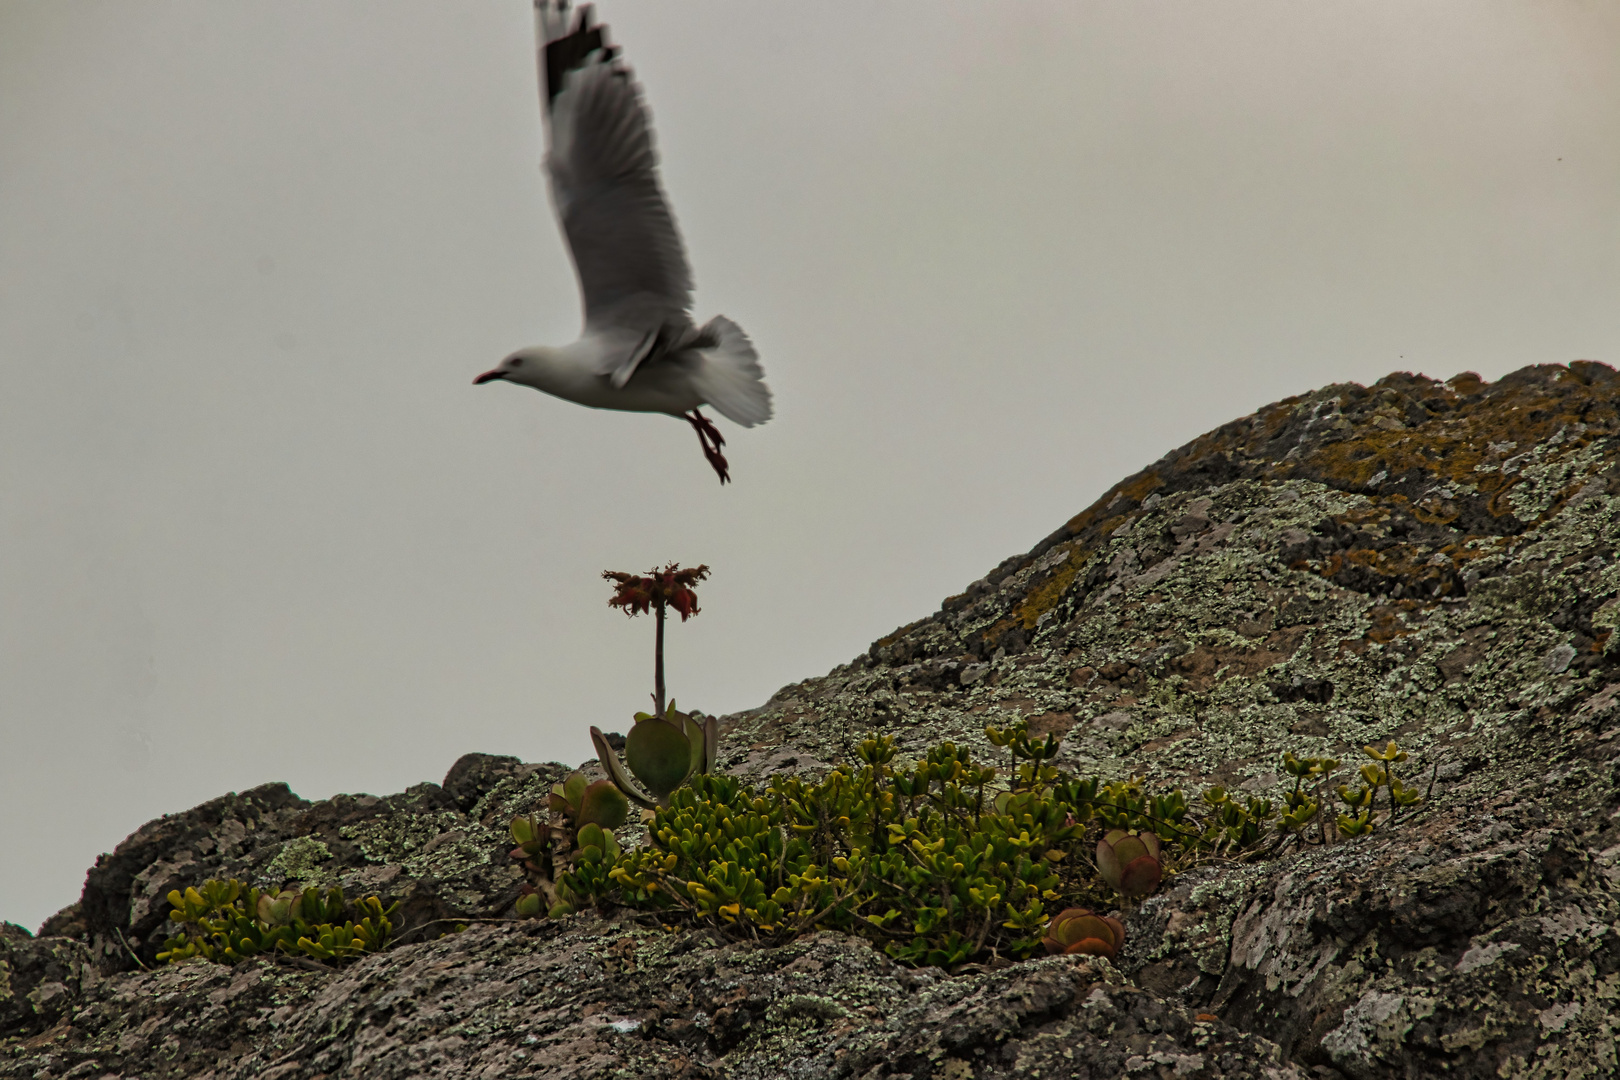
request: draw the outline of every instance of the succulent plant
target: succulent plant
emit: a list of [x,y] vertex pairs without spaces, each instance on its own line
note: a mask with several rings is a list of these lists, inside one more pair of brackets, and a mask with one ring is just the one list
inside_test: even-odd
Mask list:
[[[647,846],[622,856],[607,874],[622,900],[756,933],[793,934],[817,926],[871,934],[895,957],[909,963],[953,966],[989,946],[1015,956],[1037,949],[1047,919],[1042,904],[1065,888],[1060,865],[1079,873],[1084,864],[1067,858],[1086,827],[1075,821],[1075,808],[1047,790],[1013,789],[989,798],[985,790],[997,771],[975,762],[965,747],[941,743],[910,767],[894,768],[895,743],[887,737],[870,737],[855,747],[859,768],[836,769],[817,783],[778,777],[763,796],[750,795],[729,777],[696,774],[653,814]],[[1039,783],[1039,771],[1025,775]]]
[[628,817],[629,805],[625,795],[610,778],[589,783],[583,773],[576,770],[562,783],[553,786],[548,803],[551,812],[570,821],[576,830],[587,824],[593,823],[610,830],[620,827]]
[[1381,788],[1388,791],[1389,807],[1385,822],[1393,822],[1401,806],[1411,806],[1423,798],[1415,789],[1406,787],[1393,772],[1393,765],[1408,760],[1409,755],[1390,740],[1381,751],[1369,745],[1362,749],[1372,761],[1358,769],[1362,784],[1354,789],[1346,785],[1338,785],[1337,793],[1350,812],[1337,816],[1338,832],[1348,838],[1372,833],[1380,820],[1374,817],[1374,799]]
[[390,942],[393,929],[391,919],[399,903],[385,907],[375,895],[349,905],[339,888],[288,890],[272,895],[234,880],[212,879],[199,888],[171,891],[167,897],[172,907],[170,918],[181,931],[168,939],[157,960],[172,963],[196,957],[228,964],[264,953],[279,951],[331,962],[385,949]]
[[1413,805],[1422,798],[1415,789],[1405,787],[1394,774],[1393,765],[1408,760],[1409,755],[1393,741],[1388,741],[1382,752],[1369,745],[1362,749],[1377,765],[1362,766],[1361,772],[1369,785],[1375,789],[1379,786],[1385,787],[1389,793],[1391,822],[1396,818],[1399,807]]
[[[1330,778],[1339,765],[1339,760],[1331,758],[1298,757],[1289,751],[1282,756],[1283,771],[1294,778],[1294,787],[1284,795],[1285,807],[1279,819],[1281,828],[1303,838],[1306,825],[1319,818],[1319,812],[1327,797],[1326,791]],[[1324,815],[1319,842],[1327,842],[1327,823]],[[1309,781],[1314,789],[1308,792],[1305,786]]]
[[1107,833],[1097,844],[1096,859],[1099,871],[1107,883],[1124,896],[1135,899],[1149,895],[1157,888],[1161,880],[1160,841],[1155,833],[1145,830],[1135,834],[1116,829]]
[[521,918],[533,918],[539,915],[545,908],[543,894],[534,886],[530,884],[525,884],[520,891],[519,897],[514,904],[514,913]]
[[622,763],[598,727],[591,727],[590,734],[600,760],[608,772],[613,784],[623,796],[648,809],[669,805],[669,795],[694,775],[709,772],[713,767],[718,741],[718,725],[714,718],[679,712],[672,701],[662,716],[644,713],[636,713],[635,722],[625,741],[624,759]]
[[611,871],[623,853],[613,833],[594,823],[587,823],[578,831],[578,846],[569,869],[559,875],[556,884],[557,902],[550,906],[549,915],[556,917],[574,912],[596,897],[605,894],[611,885]]
[[1053,917],[1041,942],[1049,953],[1062,955],[1083,954],[1101,956],[1115,961],[1124,942],[1125,928],[1118,919],[1108,916],[1098,915],[1086,908],[1068,908]]
[[[1106,886],[1085,856],[1096,851],[1098,867],[1126,897],[1146,896],[1179,860],[1207,857],[1260,858],[1300,835],[1290,822],[1278,823],[1277,802],[1210,787],[1193,806],[1179,789],[1150,791],[1141,779],[1112,782],[1070,776],[1050,764],[1057,740],[1030,738],[1022,720],[993,734],[1013,759],[1010,771],[982,764],[963,744],[939,743],[909,762],[900,758],[894,738],[873,735],[855,743],[851,761],[816,780],[778,776],[760,791],[750,791],[734,778],[673,767],[664,781],[684,777],[650,813],[646,843],[622,853],[609,833],[593,823],[579,829],[579,851],[557,877],[554,897],[536,880],[518,900],[523,915],[617,904],[656,911],[662,921],[707,925],[741,937],[783,939],[818,928],[860,934],[902,963],[951,967],[986,955],[1020,959],[1045,950],[1118,956],[1124,930],[1117,920],[1093,912]],[[1285,792],[1284,809],[1303,825],[1306,803],[1322,803],[1321,787],[1338,762],[1290,757],[1296,779],[1315,783],[1316,796],[1296,782],[1304,803]],[[637,725],[680,722],[688,747],[692,733],[678,713],[669,719],[642,717]]]
[[397,904],[385,909],[378,898],[372,896],[358,903],[360,919],[347,921],[341,925],[334,923],[322,923],[312,927],[309,934],[298,936],[297,946],[306,955],[316,959],[327,960],[354,957],[366,952],[378,952],[387,946],[392,932],[392,924],[388,916],[397,908]]
[[1279,819],[1279,823],[1284,829],[1297,831],[1302,829],[1316,817],[1320,804],[1298,789],[1287,793],[1284,798],[1285,807]]
[[1354,837],[1364,835],[1373,831],[1373,826],[1370,810],[1363,810],[1358,814],[1342,814],[1338,816],[1337,824],[1340,834],[1346,837]]
[[521,815],[513,819],[509,830],[516,845],[508,854],[521,862],[529,877],[513,906],[518,917],[530,918],[568,904],[557,889],[558,865],[566,868],[583,856],[588,845],[603,849],[612,842],[612,859],[620,854],[610,831],[624,823],[630,806],[626,797],[610,779],[591,782],[577,769],[563,782],[552,786],[547,805],[557,824],[542,821],[537,814]]
[[1253,850],[1267,835],[1267,823],[1275,811],[1272,801],[1251,797],[1241,804],[1234,800],[1222,786],[1215,786],[1205,790],[1202,800],[1214,810],[1204,825],[1203,840],[1216,849],[1223,849],[1229,852]]
[[539,914],[541,908],[538,901],[527,900],[536,882],[550,883],[554,875],[554,831],[550,824],[540,819],[539,815],[521,815],[514,818],[510,825],[510,835],[517,846],[510,850],[509,857],[520,861],[530,880],[517,904],[517,913],[524,918]]

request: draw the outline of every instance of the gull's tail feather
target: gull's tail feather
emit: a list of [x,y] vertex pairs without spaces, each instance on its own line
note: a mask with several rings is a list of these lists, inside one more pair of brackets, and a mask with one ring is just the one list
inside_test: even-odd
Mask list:
[[751,427],[764,422],[772,416],[771,394],[763,379],[763,372],[756,353],[747,335],[737,324],[722,316],[716,316],[703,327],[698,338],[715,343],[694,350],[702,361],[694,373],[694,383],[706,402],[727,418],[744,427]]

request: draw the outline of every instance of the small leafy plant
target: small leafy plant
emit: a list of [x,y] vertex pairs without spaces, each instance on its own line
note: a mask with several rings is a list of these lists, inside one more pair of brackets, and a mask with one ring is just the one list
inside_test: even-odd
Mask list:
[[[1285,808],[1280,819],[1281,828],[1303,835],[1304,828],[1314,820],[1320,820],[1320,835],[1322,844],[1327,841],[1327,815],[1319,815],[1320,809],[1325,802],[1328,780],[1339,766],[1339,760],[1331,758],[1299,758],[1290,752],[1283,755],[1283,771],[1294,778],[1294,786],[1284,797]],[[1311,792],[1306,789],[1306,782],[1313,782]]]
[[583,773],[575,770],[563,784],[554,785],[548,801],[549,812],[569,823],[576,831],[588,824],[595,824],[610,830],[620,827],[628,817],[629,807],[625,796],[610,779],[589,783]]
[[1400,807],[1410,806],[1423,799],[1416,789],[1405,786],[1394,774],[1393,765],[1408,760],[1409,755],[1390,740],[1382,751],[1370,746],[1363,747],[1364,753],[1373,761],[1359,769],[1362,782],[1355,790],[1346,785],[1339,785],[1337,792],[1349,811],[1338,816],[1339,832],[1348,837],[1364,835],[1373,831],[1376,826],[1373,803],[1379,789],[1387,790],[1388,808],[1384,821],[1394,822]]
[[387,948],[393,931],[391,919],[399,904],[384,906],[375,895],[350,905],[339,888],[288,890],[273,894],[252,888],[235,879],[210,879],[199,888],[171,891],[167,898],[172,908],[169,919],[179,928],[157,955],[157,960],[172,963],[196,957],[230,965],[259,954],[279,953],[324,961],[340,961]]
[[582,772],[576,770],[562,783],[554,785],[547,801],[552,821],[542,820],[538,814],[517,816],[509,826],[515,846],[509,856],[520,861],[529,878],[514,906],[519,917],[533,917],[545,910],[556,916],[572,911],[573,892],[557,887],[558,869],[618,857],[620,850],[611,831],[625,823],[630,806],[625,796],[610,779],[590,783]]

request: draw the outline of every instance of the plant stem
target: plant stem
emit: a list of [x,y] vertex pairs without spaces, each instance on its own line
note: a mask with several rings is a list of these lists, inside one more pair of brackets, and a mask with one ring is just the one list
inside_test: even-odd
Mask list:
[[663,657],[664,645],[665,605],[661,600],[656,605],[655,670],[655,691],[656,715],[662,718],[665,714],[665,686]]

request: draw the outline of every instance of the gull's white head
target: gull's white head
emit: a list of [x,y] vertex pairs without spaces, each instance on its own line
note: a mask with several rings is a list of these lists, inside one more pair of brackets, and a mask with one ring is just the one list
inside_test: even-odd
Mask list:
[[546,376],[555,364],[554,350],[546,346],[531,346],[512,353],[502,360],[500,364],[476,377],[473,382],[478,385],[497,380],[503,380],[533,386],[541,386],[546,380]]

